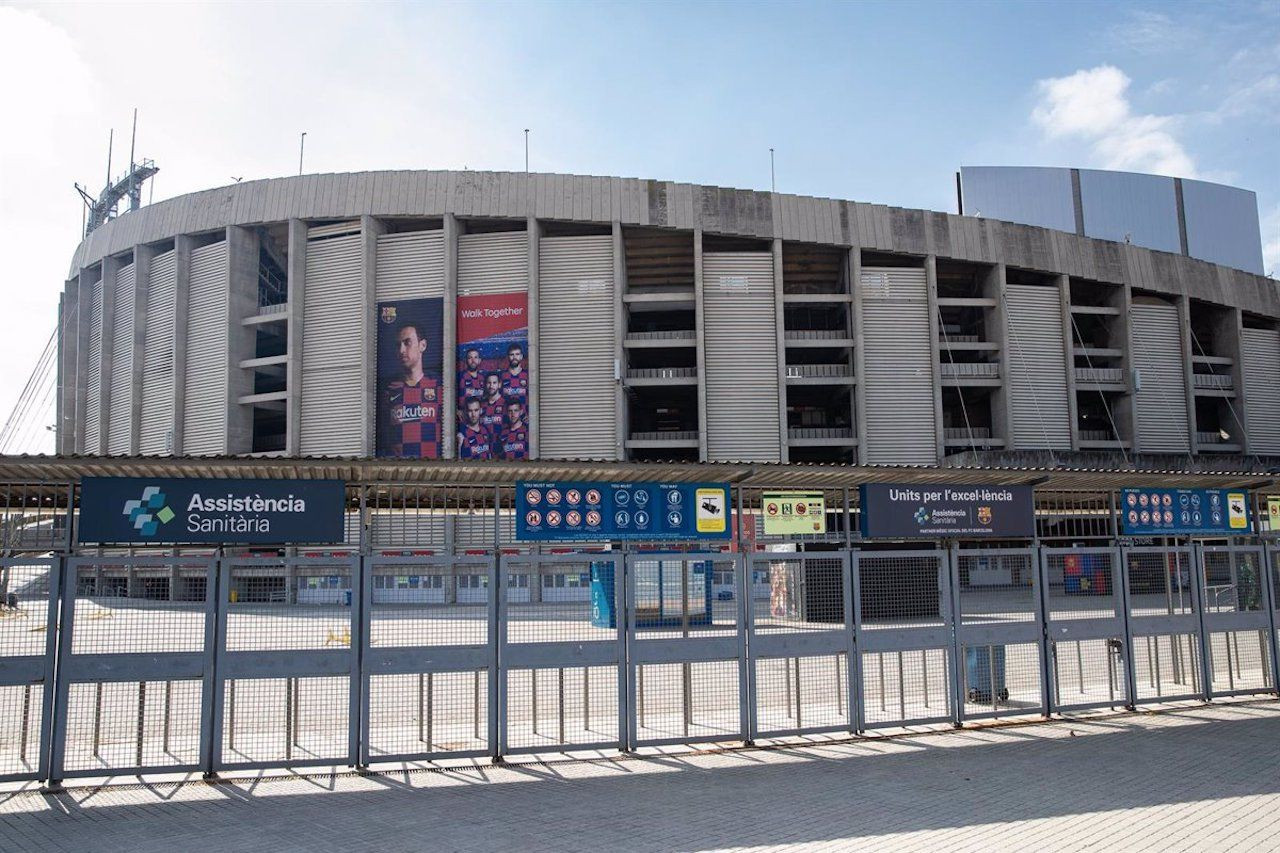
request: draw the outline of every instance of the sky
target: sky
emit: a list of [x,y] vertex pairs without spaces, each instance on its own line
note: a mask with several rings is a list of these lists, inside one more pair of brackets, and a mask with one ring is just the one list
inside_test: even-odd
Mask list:
[[0,251],[6,260],[0,340],[0,419],[8,415],[55,324],[57,299],[81,232],[82,205],[73,182],[97,194],[106,176],[108,131],[115,128],[114,175],[126,164],[132,110],[138,108],[137,153],[161,168],[143,202],[231,183],[297,173],[300,133],[304,131],[306,172],[423,169],[523,170],[525,128],[529,128],[531,170],[640,177],[766,190],[770,187],[769,148],[775,149],[777,191],[955,211],[954,173],[961,165],[1038,165],[1131,170],[1195,177],[1249,188],[1258,194],[1266,270],[1280,275],[1280,2],[1076,2],[614,3],[190,3],[152,4],[0,3],[0,74],[6,118],[0,129]]

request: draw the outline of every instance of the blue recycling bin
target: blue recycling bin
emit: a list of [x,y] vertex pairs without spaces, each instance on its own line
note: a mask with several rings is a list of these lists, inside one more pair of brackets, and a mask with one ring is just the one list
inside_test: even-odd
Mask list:
[[991,704],[994,700],[1007,701],[1009,695],[1006,682],[1005,657],[1005,647],[1000,645],[988,646],[966,647],[965,656],[967,695],[969,701],[981,704]]

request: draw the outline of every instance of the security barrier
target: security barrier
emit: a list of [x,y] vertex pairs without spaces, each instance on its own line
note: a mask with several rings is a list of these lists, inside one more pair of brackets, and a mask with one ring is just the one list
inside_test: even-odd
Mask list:
[[8,559],[0,563],[0,699],[7,724],[0,735],[0,779],[13,780],[311,765],[350,765],[759,739],[1026,715],[1240,694],[1275,693],[1280,548],[1260,544],[1074,547],[842,547],[840,542],[808,542],[803,549],[762,552],[609,550],[601,545],[549,554],[487,549],[299,556],[107,554]]

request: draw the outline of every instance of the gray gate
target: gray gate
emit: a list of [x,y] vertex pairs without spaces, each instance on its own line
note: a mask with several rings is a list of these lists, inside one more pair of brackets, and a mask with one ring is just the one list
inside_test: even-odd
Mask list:
[[[745,596],[750,660],[748,670],[751,705],[749,740],[813,732],[856,731],[856,686],[848,671],[855,650],[850,616],[853,612],[850,554],[845,551],[751,554],[747,559],[751,570]],[[769,585],[756,584],[756,577],[765,577]]]
[[957,690],[948,551],[932,550],[860,551],[853,552],[854,608],[858,654],[854,656],[855,674],[862,699],[858,730],[956,720],[955,701]]
[[362,748],[361,762],[491,756],[496,746],[497,668],[496,652],[497,568],[492,554],[464,555],[374,556],[366,557],[363,590],[367,605],[364,609]]
[[1194,581],[1198,574],[1192,547],[1123,547],[1126,586],[1128,591],[1129,621],[1134,677],[1134,703],[1203,698],[1200,585]]
[[[737,554],[639,552],[626,555],[626,580],[631,606],[627,608],[629,742],[631,746],[671,744],[746,739],[749,732],[746,660],[746,618],[744,562]],[[734,580],[732,596],[713,595],[714,578],[729,572]]]
[[354,615],[360,608],[359,557],[353,556],[271,558],[225,557],[220,561],[216,656],[217,683],[213,698],[211,769],[345,764],[356,765],[360,701],[358,622]]
[[205,556],[141,557],[122,555],[68,558],[62,587],[62,618],[52,744],[50,779],[130,773],[193,771],[207,767],[210,711],[214,685],[211,650],[215,634],[215,559]]
[[952,584],[955,621],[955,648],[961,699],[959,706],[961,719],[988,718],[1041,711],[1047,715],[1049,699],[1044,680],[1045,644],[1043,625],[1043,600],[1035,548],[961,549],[952,550]]
[[1123,583],[1121,555],[1118,548],[1041,548],[1042,586],[1044,591],[1049,677],[1055,711],[1105,707],[1129,706],[1131,683],[1126,646],[1126,591]]
[[1256,545],[1199,546],[1199,561],[1202,573],[1202,598],[1204,602],[1204,656],[1208,697],[1268,692],[1274,691],[1274,667],[1272,659],[1272,617],[1267,608],[1269,597],[1263,547]]
[[501,698],[504,711],[499,751],[508,753],[597,748],[624,748],[626,743],[625,612],[624,562],[620,553],[599,551],[555,554],[503,555],[500,567],[502,596],[499,613]]
[[54,664],[58,618],[58,600],[62,560],[55,558],[12,558],[0,560],[0,719],[7,721],[0,731],[0,782],[47,778],[49,732],[52,719]]

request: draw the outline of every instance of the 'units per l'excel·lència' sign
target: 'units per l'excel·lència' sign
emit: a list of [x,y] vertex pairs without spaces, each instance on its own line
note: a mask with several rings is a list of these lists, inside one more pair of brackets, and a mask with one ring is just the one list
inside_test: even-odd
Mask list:
[[86,478],[82,481],[78,533],[79,543],[283,544],[302,543],[341,543],[344,538],[344,483],[338,480],[271,480],[143,478]]
[[1034,533],[1034,507],[1032,486],[866,484],[860,487],[861,531],[865,538],[909,538],[990,537],[1031,538]]

